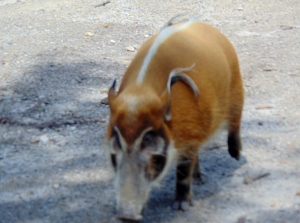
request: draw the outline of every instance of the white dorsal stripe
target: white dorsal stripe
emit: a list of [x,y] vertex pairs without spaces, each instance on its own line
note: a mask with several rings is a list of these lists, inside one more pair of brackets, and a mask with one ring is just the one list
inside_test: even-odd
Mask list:
[[143,80],[145,76],[149,65],[157,50],[162,43],[169,37],[176,32],[181,30],[187,27],[192,23],[196,21],[198,21],[194,18],[191,19],[187,21],[189,22],[184,23],[181,25],[175,28],[170,26],[171,27],[167,27],[161,31],[154,41],[154,42],[150,48],[144,60],[141,68],[138,75],[137,80],[136,80],[138,84],[142,83]]

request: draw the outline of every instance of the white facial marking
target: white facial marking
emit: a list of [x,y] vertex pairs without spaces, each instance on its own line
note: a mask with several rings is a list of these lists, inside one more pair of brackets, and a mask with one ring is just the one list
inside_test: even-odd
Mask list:
[[191,19],[187,22],[175,28],[173,27],[167,27],[161,31],[150,48],[143,62],[142,66],[140,70],[137,78],[137,82],[138,84],[142,83],[143,80],[145,76],[149,65],[157,50],[163,42],[173,34],[176,32],[186,28],[187,27],[191,24],[197,20],[194,18],[192,19]]
[[129,93],[120,95],[122,98],[121,98],[125,103],[126,101],[127,106],[129,111],[135,111],[138,104],[141,99],[142,98],[138,95],[132,94],[127,94]]
[[126,149],[127,145],[127,144],[121,133],[117,127],[115,126],[114,128],[116,131],[118,135],[121,146],[121,149],[124,149],[122,150]]

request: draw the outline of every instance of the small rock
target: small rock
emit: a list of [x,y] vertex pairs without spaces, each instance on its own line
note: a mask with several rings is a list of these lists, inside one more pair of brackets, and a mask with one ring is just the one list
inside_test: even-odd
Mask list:
[[49,139],[47,135],[43,135],[39,137],[39,141],[45,144],[49,141]]
[[300,190],[295,193],[297,194],[295,195],[300,196]]
[[145,34],[144,37],[147,38],[150,36],[147,34]]
[[82,79],[78,77],[75,78],[75,79],[78,83],[82,83]]
[[241,7],[238,7],[239,12],[240,11],[243,11],[243,7],[239,6]]
[[39,138],[35,137],[33,138],[32,138],[31,142],[33,143],[37,143],[41,140]]
[[110,40],[111,43],[116,43],[116,41],[114,40]]
[[271,207],[275,207],[276,205],[276,200],[273,200],[270,204]]
[[7,67],[11,64],[8,62],[6,62],[3,64],[5,68],[6,67]]
[[90,36],[91,37],[95,35],[91,32],[85,32],[85,36]]
[[58,184],[53,184],[53,188],[56,189],[57,189],[61,186]]
[[136,49],[132,46],[128,46],[127,48],[126,46],[126,50],[132,52],[136,51],[134,50]]
[[110,26],[109,25],[105,23],[104,23],[102,24],[101,25],[101,26],[106,28]]

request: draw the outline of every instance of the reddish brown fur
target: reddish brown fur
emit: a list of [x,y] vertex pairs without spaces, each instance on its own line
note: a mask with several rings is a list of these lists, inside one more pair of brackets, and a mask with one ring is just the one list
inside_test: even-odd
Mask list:
[[[174,146],[178,153],[177,179],[176,208],[183,209],[182,202],[190,201],[192,194],[191,189],[192,176],[198,176],[199,172],[193,168],[198,166],[198,150],[203,143],[207,141],[223,122],[228,122],[228,142],[230,155],[239,159],[241,146],[239,137],[240,123],[244,96],[242,80],[237,57],[233,47],[226,37],[213,27],[199,22],[195,22],[169,36],[158,48],[149,65],[146,74],[141,83],[137,83],[137,77],[147,54],[156,37],[150,38],[141,48],[124,75],[118,94],[111,89],[109,95],[109,102],[111,110],[111,114],[107,137],[109,140],[112,136],[112,128],[117,127],[128,145],[128,150],[140,136],[142,131],[150,127],[154,130],[160,130],[164,132],[168,142],[174,142]],[[185,72],[197,85],[199,92],[198,98],[186,83],[178,81],[172,86],[171,95],[167,92],[166,88],[170,73],[173,69],[190,67],[194,63],[194,68]],[[157,174],[150,163],[148,167],[150,176]],[[171,113],[171,120],[165,120],[165,114],[170,109]],[[179,163],[187,160],[187,165]]]
[[[153,89],[155,93],[159,96],[166,90],[166,84],[170,73],[174,68],[183,67],[188,67],[195,63],[196,65],[192,71],[186,72],[194,81],[198,87],[201,96],[197,99],[184,83],[178,82],[172,87],[171,100],[171,108],[172,120],[166,123],[172,134],[172,138],[175,139],[175,148],[183,150],[190,145],[195,145],[195,149],[198,149],[198,145],[206,141],[225,119],[229,119],[231,132],[238,130],[240,126],[241,111],[243,104],[243,92],[242,81],[239,69],[238,60],[235,51],[229,41],[219,31],[212,27],[202,23],[194,23],[187,28],[177,32],[168,38],[160,47],[151,62],[144,80],[140,88],[136,87],[136,79],[142,63],[155,37],[148,40],[141,48],[124,75],[119,91],[119,95],[126,89],[137,90],[136,94],[140,94],[137,89],[143,89],[144,85]],[[137,120],[137,123],[144,123],[145,120]],[[152,120],[158,119],[156,115]],[[117,114],[111,113],[114,117]],[[120,108],[119,113],[123,113]]]

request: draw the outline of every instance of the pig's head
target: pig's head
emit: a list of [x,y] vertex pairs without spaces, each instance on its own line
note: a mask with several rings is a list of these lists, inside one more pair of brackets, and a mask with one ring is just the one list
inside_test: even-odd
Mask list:
[[110,90],[108,98],[111,112],[110,121],[107,134],[109,158],[116,174],[115,182],[117,206],[117,216],[122,219],[140,221],[142,218],[142,210],[148,198],[152,186],[160,179],[164,176],[172,159],[172,152],[174,152],[170,138],[169,131],[165,124],[165,115],[168,111],[168,107],[165,99],[158,96],[150,88],[140,87],[133,87],[116,94],[113,86]]
[[115,184],[116,188],[117,212],[119,218],[123,219],[139,221],[142,219],[141,212],[148,198],[152,186],[164,176],[168,169],[176,153],[173,144],[170,131],[166,123],[171,120],[170,107],[171,85],[179,80],[187,84],[191,89],[195,96],[199,95],[198,89],[193,80],[181,71],[189,70],[193,67],[175,69],[170,73],[165,90],[161,93],[157,93],[158,90],[152,85],[146,84],[137,84],[133,83],[118,93],[115,90],[115,81],[110,89],[108,95],[108,100],[110,108],[110,118],[107,135],[109,157],[116,174]]

